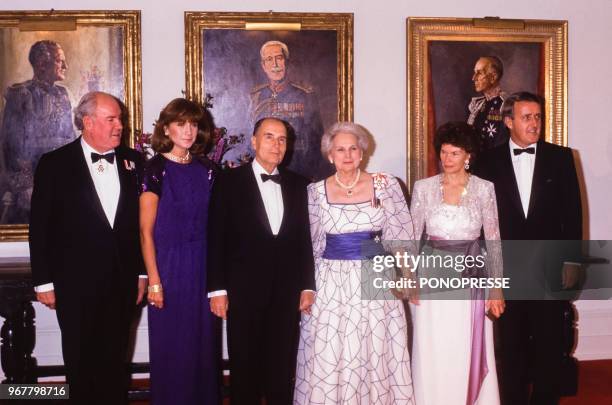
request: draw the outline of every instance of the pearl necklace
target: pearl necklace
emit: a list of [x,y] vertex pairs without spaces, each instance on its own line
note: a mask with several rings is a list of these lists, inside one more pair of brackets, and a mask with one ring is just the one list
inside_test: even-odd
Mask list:
[[358,167],[357,172],[357,174],[355,178],[351,183],[347,185],[341,182],[337,172],[335,174],[335,180],[338,185],[342,188],[346,190],[347,197],[352,197],[353,193],[353,189],[359,180],[360,178],[360,170]]
[[170,160],[179,163],[188,163],[191,159],[191,155],[188,149],[187,152],[185,156],[177,156],[175,155],[171,152],[164,153],[163,155]]

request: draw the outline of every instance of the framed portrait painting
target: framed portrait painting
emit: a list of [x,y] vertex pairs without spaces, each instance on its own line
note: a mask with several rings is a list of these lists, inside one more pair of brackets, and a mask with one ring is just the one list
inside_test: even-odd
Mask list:
[[215,134],[212,155],[224,167],[238,166],[253,159],[251,140],[254,124],[263,117],[273,117],[281,119],[291,124],[290,144],[283,163],[289,168],[311,179],[320,179],[331,173],[332,167],[320,154],[320,142],[324,129],[336,121],[351,121],[353,116],[352,58],[353,14],[303,13],[235,13],[185,12],[186,36],[186,80],[188,97],[206,103],[214,117],[215,126],[223,129]]
[[526,91],[540,95],[545,100],[543,134],[547,141],[562,145],[567,145],[567,21],[501,20],[497,18],[471,19],[439,18],[411,18],[407,19],[408,69],[408,150],[407,175],[410,189],[416,180],[439,173],[438,160],[432,144],[436,128],[449,121],[463,121],[473,126],[480,143],[481,151],[506,142],[509,135],[501,117],[501,107],[505,98],[515,92]]
[[0,87],[3,96],[0,100],[0,136],[2,148],[0,155],[0,195],[2,202],[0,213],[0,241],[27,240],[29,215],[34,173],[38,161],[43,154],[72,141],[79,135],[73,123],[73,110],[82,96],[91,91],[104,91],[117,97],[126,107],[126,138],[133,147],[135,133],[141,130],[140,11],[55,11],[26,11],[0,12]]

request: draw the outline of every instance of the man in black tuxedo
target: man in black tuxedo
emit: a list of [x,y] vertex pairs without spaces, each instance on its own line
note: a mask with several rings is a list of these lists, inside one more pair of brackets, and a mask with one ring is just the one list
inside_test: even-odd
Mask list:
[[256,122],[252,142],[256,155],[252,163],[222,173],[216,180],[211,199],[209,219],[208,286],[211,309],[217,316],[227,319],[232,404],[245,405],[260,404],[261,396],[265,397],[268,405],[284,405],[292,403],[299,323],[299,311],[309,311],[314,299],[314,271],[307,202],[306,179],[288,170],[276,168],[284,158],[291,127],[287,123],[275,118],[264,118]]
[[[500,370],[502,403],[506,405],[538,405],[557,404],[559,400],[563,352],[563,310],[565,302],[555,298],[555,293],[574,284],[579,269],[580,245],[582,234],[582,218],[580,193],[571,149],[541,141],[543,99],[526,91],[511,95],[505,100],[502,110],[503,119],[510,132],[510,140],[505,144],[485,152],[478,162],[476,174],[494,183],[498,206],[501,238],[506,241],[532,241],[528,242],[505,242],[504,251],[504,271],[510,278],[511,289],[508,293],[506,311],[500,319],[501,366]],[[533,384],[531,396],[529,390],[530,379]],[[521,243],[520,251],[515,248],[517,243]]]
[[135,151],[120,145],[122,132],[121,110],[118,101],[111,95],[99,91],[84,95],[75,111],[75,125],[83,134],[78,139],[41,157],[35,173],[32,199],[29,237],[33,280],[38,300],[52,309],[56,309],[62,337],[62,348],[72,404],[116,404],[127,403],[126,390],[126,355],[129,326],[137,301],[141,301],[144,290],[144,278],[139,283],[139,275],[144,269],[140,251],[138,213],[138,170],[140,166],[140,155]]

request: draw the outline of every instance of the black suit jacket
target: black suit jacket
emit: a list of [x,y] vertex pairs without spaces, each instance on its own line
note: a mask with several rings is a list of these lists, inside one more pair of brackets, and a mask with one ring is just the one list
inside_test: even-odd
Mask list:
[[[42,156],[36,169],[32,199],[29,235],[32,272],[34,285],[38,285],[53,282],[58,300],[68,298],[85,298],[91,295],[117,293],[120,289],[133,294],[136,290],[138,274],[144,272],[139,240],[138,191],[141,156],[136,151],[121,146],[115,149],[116,159],[120,182],[120,194],[113,228],[108,222],[99,199],[85,159],[80,138],[56,150]],[[133,162],[136,167],[132,170],[128,170],[124,161]]]
[[560,280],[560,267],[563,261],[580,261],[580,243],[569,241],[579,241],[582,237],[582,215],[580,194],[575,165],[571,149],[542,141],[537,144],[531,194],[527,216],[524,215],[516,178],[511,159],[509,142],[486,152],[479,158],[475,174],[494,183],[498,207],[501,240],[528,241],[568,241],[566,242],[552,242],[506,243],[504,251],[505,272],[510,273],[525,265],[525,260],[533,259],[529,267],[539,266],[547,269],[549,282],[558,287]]
[[308,180],[290,171],[280,168],[284,212],[278,236],[273,235],[251,164],[222,172],[216,179],[212,194],[209,213],[208,278],[207,291],[227,290],[231,308],[244,305],[265,305],[268,297],[279,291],[285,291],[288,296],[299,298],[300,290],[315,289],[313,256],[310,236],[306,186]]

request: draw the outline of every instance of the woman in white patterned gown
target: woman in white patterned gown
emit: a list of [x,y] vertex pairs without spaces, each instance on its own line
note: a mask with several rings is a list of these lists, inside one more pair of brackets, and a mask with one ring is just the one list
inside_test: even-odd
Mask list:
[[302,315],[300,342],[298,352],[294,404],[357,404],[405,405],[414,404],[411,379],[406,317],[402,300],[370,300],[362,295],[362,242],[376,243],[381,240],[413,240],[411,217],[400,186],[394,177],[384,174],[369,174],[359,169],[363,154],[368,148],[368,136],[363,128],[354,123],[335,123],[323,136],[321,149],[323,154],[336,167],[336,174],[309,186],[308,190],[311,231],[315,261],[317,295],[310,314]]
[[[432,296],[422,292],[417,303],[411,305],[414,329],[412,353],[413,357],[412,368],[417,405],[499,405],[499,397],[493,345],[492,322],[484,313],[497,319],[504,311],[504,301],[500,290],[493,290],[487,298],[474,296],[477,291],[468,290],[455,291],[428,291]],[[446,123],[436,131],[435,148],[441,160],[442,173],[415,183],[411,203],[415,234],[418,240],[425,230],[429,251],[439,255],[445,252],[461,252],[465,254],[481,254],[478,242],[482,228],[487,242],[486,277],[502,277],[502,263],[497,208],[493,183],[469,174],[470,157],[476,146],[473,130],[467,123]],[[462,273],[456,277],[480,277],[486,274]],[[427,277],[426,272],[432,269],[419,268],[419,277]]]

